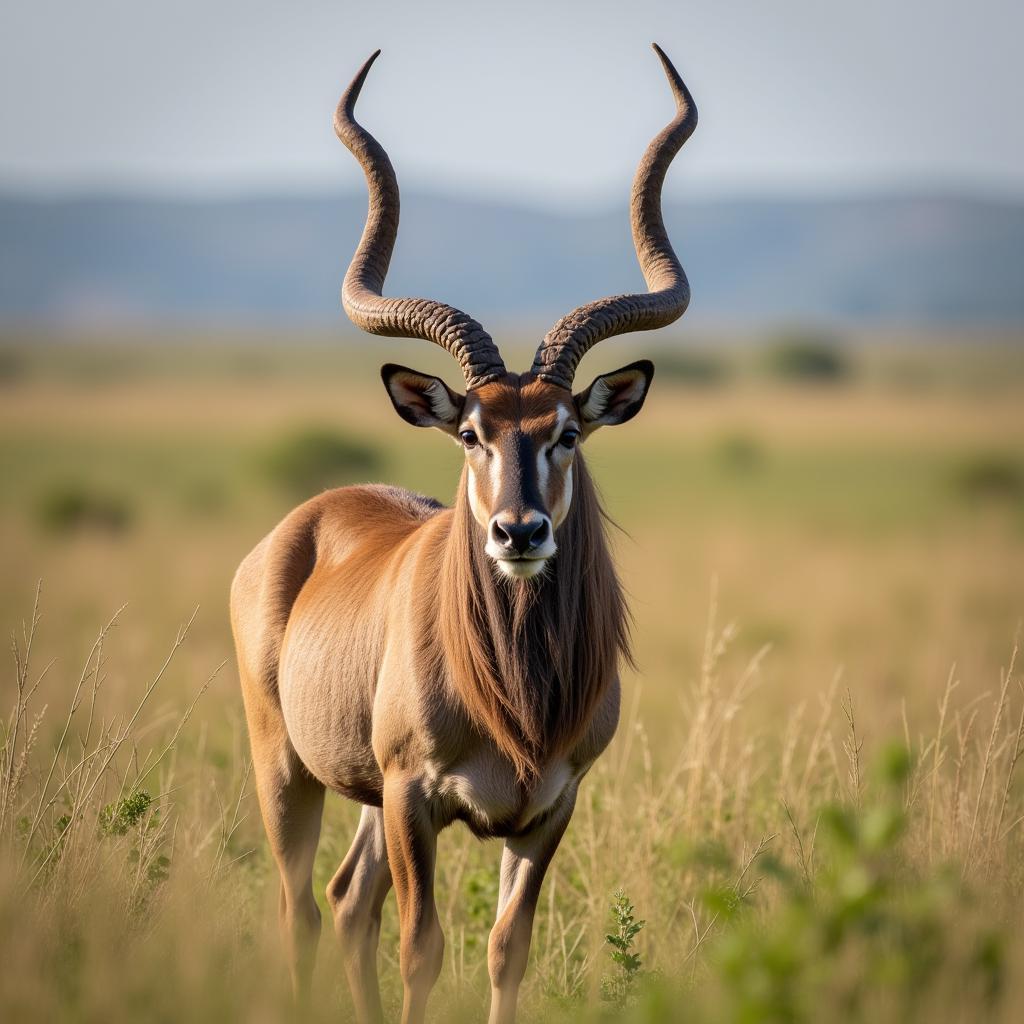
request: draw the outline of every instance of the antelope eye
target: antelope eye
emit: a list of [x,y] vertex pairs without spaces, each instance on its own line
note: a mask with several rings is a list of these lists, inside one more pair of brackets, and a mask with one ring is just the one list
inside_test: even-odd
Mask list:
[[459,437],[466,448],[474,448],[479,442],[478,437],[474,431],[470,430],[465,430],[460,432]]
[[573,449],[576,445],[579,435],[578,431],[571,429],[565,431],[561,436],[558,442],[561,446],[567,449]]

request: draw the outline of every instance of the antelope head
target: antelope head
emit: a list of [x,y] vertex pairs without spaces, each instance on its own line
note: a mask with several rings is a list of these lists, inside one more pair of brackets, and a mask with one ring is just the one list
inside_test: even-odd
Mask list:
[[537,576],[557,550],[558,530],[571,508],[575,451],[598,427],[626,422],[640,411],[653,377],[653,363],[643,360],[597,378],[581,392],[573,393],[574,371],[591,346],[615,335],[667,326],[685,313],[691,291],[667,236],[661,212],[661,189],[671,160],[696,128],[697,112],[687,88],[666,55],[655,45],[676,102],[677,114],[649,145],[635,174],[631,200],[631,222],[635,250],[649,291],[644,293],[606,297],[579,307],[557,322],[541,342],[529,372],[509,374],[491,337],[476,320],[448,305],[434,300],[383,297],[383,286],[397,234],[400,196],[393,166],[380,144],[353,119],[356,100],[379,50],[368,59],[342,97],[335,115],[335,132],[362,165],[369,190],[369,210],[363,235],[343,282],[342,303],[352,322],[371,334],[429,339],[456,357],[465,377],[466,393],[454,392],[442,379],[393,364],[384,365],[381,376],[397,413],[412,425],[437,428],[453,437],[465,451],[468,504],[484,538],[485,550],[503,574],[520,579]]

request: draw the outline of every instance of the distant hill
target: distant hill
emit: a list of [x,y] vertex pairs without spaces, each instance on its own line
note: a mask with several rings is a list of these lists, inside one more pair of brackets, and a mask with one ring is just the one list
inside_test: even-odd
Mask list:
[[[115,197],[41,201],[17,197],[0,198],[0,319],[92,325],[125,322],[287,321],[321,323],[338,321],[340,280],[361,230],[366,207],[363,195],[324,195],[308,197],[263,196],[234,200],[174,200]],[[1024,203],[897,196],[824,201],[728,200],[668,205],[665,216],[694,288],[691,316],[704,321],[751,322],[792,319],[995,325],[1024,324]],[[388,292],[435,296],[465,308],[486,324],[490,318],[552,318],[600,294],[642,287],[630,240],[626,211],[564,215],[497,203],[413,193],[404,200],[402,225]]]

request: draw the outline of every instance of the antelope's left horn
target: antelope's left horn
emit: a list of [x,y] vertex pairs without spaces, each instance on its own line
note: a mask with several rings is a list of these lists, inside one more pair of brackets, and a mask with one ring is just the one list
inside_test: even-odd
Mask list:
[[398,184],[393,167],[384,149],[354,118],[354,108],[370,68],[380,53],[378,49],[364,64],[341,98],[334,117],[335,132],[360,163],[366,176],[369,198],[367,219],[361,239],[344,279],[342,294],[342,305],[354,324],[371,334],[394,337],[423,338],[441,346],[457,359],[463,371],[467,388],[472,389],[507,374],[502,359],[491,337],[475,319],[449,305],[429,299],[383,297],[382,291],[398,231],[400,204]]

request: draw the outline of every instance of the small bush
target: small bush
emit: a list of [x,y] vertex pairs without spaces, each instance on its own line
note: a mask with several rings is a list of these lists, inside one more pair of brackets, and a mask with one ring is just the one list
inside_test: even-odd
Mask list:
[[780,899],[767,916],[715,908],[728,926],[712,947],[710,961],[716,976],[721,1020],[810,1021],[820,1019],[826,1007],[832,1020],[929,1020],[936,1008],[948,1008],[958,997],[991,1012],[1004,982],[1004,936],[998,926],[978,918],[973,897],[952,865],[913,870],[905,853],[908,816],[902,793],[913,768],[905,747],[897,745],[885,751],[875,770],[878,786],[865,806],[833,804],[820,809],[815,828],[817,870],[794,871],[775,858],[764,858],[761,868],[780,885]]
[[621,889],[613,893],[610,908],[610,921],[612,929],[605,937],[609,955],[615,967],[613,974],[603,976],[601,983],[601,998],[618,1006],[626,1006],[634,996],[637,984],[642,975],[642,959],[635,947],[636,938],[645,925],[645,921],[636,919],[634,907],[626,894]]
[[492,866],[477,868],[469,873],[466,882],[466,896],[464,904],[465,913],[469,927],[465,937],[466,949],[486,949],[488,937],[499,895],[498,871]]
[[198,518],[214,517],[223,513],[230,503],[230,495],[223,481],[215,477],[199,477],[182,483],[179,493],[179,497],[183,510],[189,515]]
[[17,350],[4,348],[0,350],[0,386],[14,384],[20,381],[27,374],[27,362],[23,354]]
[[104,835],[125,835],[131,827],[135,826],[151,807],[152,799],[147,791],[137,791],[128,796],[101,808],[99,815],[99,832]]
[[263,468],[269,479],[296,499],[308,497],[327,488],[351,483],[378,474],[381,468],[382,460],[377,450],[364,442],[345,436],[325,428],[310,428],[290,435],[275,444],[263,457]]
[[690,351],[674,351],[657,354],[655,361],[657,376],[695,387],[708,387],[719,386],[727,382],[732,376],[733,368],[725,359],[710,353]]
[[95,529],[113,534],[122,532],[131,526],[134,517],[133,510],[127,499],[119,495],[76,482],[63,482],[54,485],[40,496],[36,504],[35,515],[37,522],[46,529],[55,533],[69,533],[82,529]]
[[952,478],[953,486],[958,493],[967,498],[989,498],[1014,499],[1024,496],[1024,468],[1019,461],[1008,453],[984,452],[965,457],[954,469]]
[[810,383],[838,383],[852,376],[852,366],[849,358],[834,339],[826,336],[813,334],[792,334],[775,339],[764,355],[763,366],[768,375],[785,380]]
[[764,450],[756,439],[744,433],[730,433],[718,439],[713,446],[713,457],[719,465],[730,471],[737,472],[748,472],[757,468],[764,461]]

